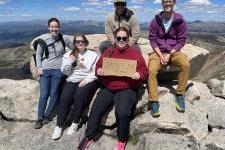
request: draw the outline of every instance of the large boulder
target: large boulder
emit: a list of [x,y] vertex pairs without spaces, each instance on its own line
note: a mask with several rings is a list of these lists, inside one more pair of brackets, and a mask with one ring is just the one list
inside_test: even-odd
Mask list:
[[15,120],[36,120],[37,109],[38,97],[39,89],[38,82],[33,80],[28,79],[26,80],[18,80],[20,81],[15,80],[5,79],[1,79],[0,82],[0,111],[7,119],[11,118]]
[[[189,59],[191,65],[190,78],[192,78],[197,75],[203,65],[207,59],[207,57],[209,53],[206,49],[201,48],[190,44],[186,44],[182,49],[181,51],[185,54],[187,55],[188,61]],[[90,35],[86,35],[86,36],[89,41],[89,43],[88,48],[94,50],[99,53],[99,47],[102,42],[107,40],[107,38],[105,34],[92,34]],[[161,80],[173,79],[177,79],[178,71],[179,73],[179,69],[178,67],[170,66],[168,67],[163,67],[160,71],[158,75],[158,78]],[[145,59],[146,64],[148,65],[149,59],[149,54],[153,52],[153,51],[149,43],[149,40],[144,38],[140,38],[138,41],[139,46],[141,50],[142,54]],[[73,40],[73,36],[69,36],[67,35],[68,38],[72,40]],[[33,49],[32,46],[33,40],[30,45],[31,45],[30,48]]]
[[193,85],[189,87],[186,94],[186,98],[191,101],[192,105],[196,106],[198,110],[201,110],[202,112],[207,114],[208,122],[209,126],[213,128],[225,128],[225,120],[224,116],[225,112],[225,103],[224,99],[213,96],[210,91],[206,84],[201,83],[192,81],[191,82],[190,84]]
[[202,142],[201,146],[201,150],[224,150],[225,148],[225,130],[212,129],[214,130],[208,135],[207,136]]
[[182,135],[163,134],[155,133],[151,133],[149,134],[144,134],[140,136],[139,140],[140,142],[135,146],[136,150],[148,150],[152,149],[155,150],[195,150],[199,149],[199,146],[197,141],[191,137],[186,137]]
[[208,86],[210,89],[212,94],[215,96],[221,97],[225,99],[225,80],[223,81],[221,81],[217,79],[211,79],[210,81],[209,79]]

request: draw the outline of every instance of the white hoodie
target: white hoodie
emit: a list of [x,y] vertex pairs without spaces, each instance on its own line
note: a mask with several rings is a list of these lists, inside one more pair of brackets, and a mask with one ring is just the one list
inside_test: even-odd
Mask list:
[[96,63],[99,57],[96,52],[89,50],[87,50],[83,53],[78,53],[78,62],[76,67],[73,67],[72,65],[73,61],[71,60],[69,56],[71,52],[72,51],[70,51],[63,55],[63,60],[61,68],[62,73],[68,76],[66,80],[68,81],[66,82],[72,82],[74,83],[82,81],[80,80],[85,80],[87,84],[88,83],[93,81],[98,78],[95,75],[95,69]]

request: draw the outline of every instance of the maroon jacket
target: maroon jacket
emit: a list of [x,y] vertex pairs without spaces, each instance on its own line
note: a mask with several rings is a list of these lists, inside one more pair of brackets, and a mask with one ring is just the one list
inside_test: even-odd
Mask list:
[[[96,71],[95,69],[96,76],[100,78],[101,79],[101,83],[109,89],[113,90],[117,90],[131,88],[136,88],[141,82],[142,81],[147,79],[148,75],[148,69],[146,65],[145,61],[139,50],[130,47],[123,51],[116,49],[115,48],[112,54],[111,53],[113,49],[111,48],[107,49],[99,59],[96,64]],[[132,60],[137,60],[137,67],[136,71],[140,74],[140,79],[138,80],[133,80],[132,78],[128,77],[107,76],[98,76],[97,74],[97,70],[100,68],[102,68],[103,57],[109,57],[110,53],[111,54],[110,58],[114,58]]]
[[161,52],[164,52],[169,53],[172,49],[176,49],[174,50],[179,51],[184,45],[186,40],[187,34],[187,25],[185,21],[181,15],[177,13],[173,12],[173,18],[172,23],[167,33],[165,31],[162,21],[161,16],[163,12],[162,12],[155,16],[155,17],[151,22],[149,28],[149,36],[150,44],[154,50],[157,46],[159,48]]

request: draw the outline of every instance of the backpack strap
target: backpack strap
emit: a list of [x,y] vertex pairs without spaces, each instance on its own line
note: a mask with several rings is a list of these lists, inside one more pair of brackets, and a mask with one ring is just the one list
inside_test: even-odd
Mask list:
[[59,41],[61,41],[64,48],[64,52],[65,51],[66,45],[62,34],[60,33],[58,34],[59,38]]
[[58,35],[58,39],[54,41],[54,42],[49,44],[48,46],[47,44],[48,47],[54,45],[56,42],[61,41],[61,42],[63,46],[65,52],[66,45],[62,34],[60,32]]
[[[49,55],[48,46],[44,40],[39,38],[40,39],[35,40],[33,44],[34,49],[36,52],[38,45],[44,50],[44,53],[42,54],[42,59],[49,58],[48,57]],[[44,54],[45,57],[43,58],[43,55]]]
[[44,58],[42,54],[42,60],[49,57],[49,52],[48,47],[59,41],[61,41],[61,42],[63,46],[65,52],[66,43],[65,45],[65,42],[63,38],[63,35],[60,33],[58,34],[59,38],[52,43],[48,45],[46,43],[43,39],[40,38],[34,41],[33,46],[34,50],[36,51],[39,44],[44,51],[44,53],[43,53],[45,57]]

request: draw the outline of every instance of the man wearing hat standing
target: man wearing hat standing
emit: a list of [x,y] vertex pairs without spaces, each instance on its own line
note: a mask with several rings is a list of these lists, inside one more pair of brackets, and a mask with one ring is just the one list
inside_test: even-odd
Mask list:
[[173,11],[174,6],[177,0],[162,0],[162,6],[164,10],[157,15],[155,17],[151,22],[149,28],[149,35],[150,43],[155,53],[150,54],[149,63],[149,76],[148,81],[149,95],[149,99],[151,103],[151,113],[153,117],[157,117],[160,115],[159,110],[158,93],[157,84],[158,86],[157,80],[157,76],[158,72],[162,66],[170,65],[174,65],[180,67],[180,71],[178,75],[178,85],[176,90],[175,97],[174,101],[176,105],[176,109],[180,112],[185,112],[185,103],[184,96],[188,79],[189,78],[190,66],[189,62],[185,54],[180,51],[184,45],[186,40],[187,34],[187,25],[185,21],[181,15]]
[[115,43],[114,35],[114,31],[120,27],[124,27],[128,29],[130,33],[129,44],[129,46],[133,46],[134,45],[138,47],[137,42],[140,36],[140,27],[138,22],[135,16],[133,11],[132,11],[126,7],[127,3],[126,0],[114,0],[114,3],[115,11],[111,13],[106,17],[105,24],[105,31],[108,41],[105,41],[101,43],[100,48],[100,52],[102,53],[109,47],[114,45]]

